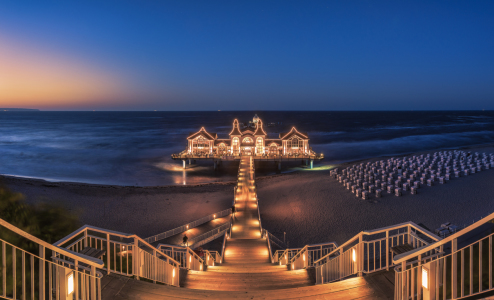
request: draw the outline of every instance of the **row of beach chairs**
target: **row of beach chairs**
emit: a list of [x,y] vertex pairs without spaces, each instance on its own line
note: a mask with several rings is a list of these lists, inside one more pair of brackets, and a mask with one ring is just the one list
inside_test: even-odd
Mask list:
[[382,197],[384,193],[401,196],[405,193],[417,194],[417,191],[422,185],[433,186],[438,183],[443,184],[452,179],[470,175],[475,173],[494,168],[494,154],[480,153],[473,153],[457,150],[452,151],[443,151],[430,154],[421,155],[398,158],[393,157],[385,160],[357,164],[343,169],[341,171],[337,168],[330,170],[331,176],[337,180],[358,197],[367,200],[372,194],[377,198]]

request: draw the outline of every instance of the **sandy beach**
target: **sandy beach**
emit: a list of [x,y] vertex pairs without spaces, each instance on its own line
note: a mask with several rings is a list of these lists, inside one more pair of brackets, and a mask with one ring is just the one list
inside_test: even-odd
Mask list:
[[[406,194],[400,198],[386,192],[382,198],[359,199],[329,175],[327,168],[328,163],[322,162],[319,168],[257,178],[258,194],[263,226],[282,240],[285,231],[290,247],[299,247],[307,244],[335,241],[340,244],[363,230],[369,230],[408,221],[424,224],[432,230],[447,221],[462,226],[480,218],[494,211],[494,202],[492,198],[494,191],[494,168],[467,177],[455,178],[443,185],[438,184],[432,187],[422,186],[417,195]],[[74,183],[56,183],[40,180],[9,177],[2,177],[1,182],[13,190],[25,194],[27,202],[34,203],[41,201],[59,203],[78,215],[82,224],[87,224],[121,232],[132,233],[145,237],[165,231],[215,212],[231,207],[234,182],[179,186],[147,187],[128,187],[97,185]],[[494,145],[463,148],[467,151],[494,153]],[[352,162],[339,165],[343,168],[356,162]],[[420,153],[431,153],[435,151],[428,151]]]
[[70,211],[78,215],[81,223],[126,233],[133,233],[145,237],[160,233],[208,215],[231,207],[232,203],[234,182],[221,183],[190,186],[134,187],[111,186],[61,182],[55,183],[42,180],[7,177],[1,177],[0,181],[14,191],[24,193],[27,203],[48,202],[57,203],[64,206]]

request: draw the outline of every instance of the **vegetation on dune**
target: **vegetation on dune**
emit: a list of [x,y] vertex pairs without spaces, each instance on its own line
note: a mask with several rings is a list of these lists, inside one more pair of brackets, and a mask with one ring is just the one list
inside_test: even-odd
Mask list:
[[[51,204],[41,203],[34,205],[25,203],[23,195],[12,191],[5,187],[0,187],[0,218],[21,229],[51,244],[69,234],[79,228],[80,226],[77,216],[68,212],[65,208]],[[31,249],[36,246],[13,232],[4,229],[0,231],[0,238],[6,241],[24,249]]]
[[[52,244],[67,235],[79,228],[78,218],[74,215],[70,213],[62,207],[51,204],[40,203],[35,205],[25,203],[23,195],[12,191],[5,187],[0,186],[0,218],[28,233],[37,237],[46,242]],[[35,255],[39,255],[39,245],[17,234],[0,225],[0,257],[4,257],[4,261],[7,274],[5,291],[3,285],[0,289],[0,293],[12,297],[14,294],[14,286],[18,296],[24,291],[21,288],[23,284],[20,274],[24,272],[26,278],[31,278],[31,268],[37,269],[40,263],[37,259],[30,261],[28,257],[25,268],[22,262],[23,253],[19,250],[14,248],[7,243],[11,244]],[[39,280],[32,281],[27,289],[32,291],[35,296],[39,298]],[[48,259],[52,255],[51,251],[45,249],[45,254]],[[16,275],[14,279],[12,270],[15,265]],[[45,279],[45,285],[48,284],[48,276]],[[0,272],[4,271],[0,264]],[[33,262],[36,266],[30,266]],[[15,260],[13,253],[15,251]]]

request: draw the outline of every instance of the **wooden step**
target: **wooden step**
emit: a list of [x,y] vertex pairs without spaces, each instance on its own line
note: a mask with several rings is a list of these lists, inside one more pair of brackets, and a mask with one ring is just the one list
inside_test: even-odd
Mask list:
[[[121,300],[125,299],[130,300],[179,299],[205,299],[205,298],[218,300],[233,299],[309,299],[353,300],[351,299],[382,300],[393,299],[393,288],[384,292],[378,289],[367,281],[366,277],[358,277],[329,284],[299,287],[286,289],[266,290],[221,291],[180,288],[155,284],[131,279],[127,281],[124,286],[110,293],[103,290],[104,295],[103,300],[107,300],[112,299]],[[389,272],[392,278],[394,272]],[[107,276],[117,277],[113,275],[106,275]]]

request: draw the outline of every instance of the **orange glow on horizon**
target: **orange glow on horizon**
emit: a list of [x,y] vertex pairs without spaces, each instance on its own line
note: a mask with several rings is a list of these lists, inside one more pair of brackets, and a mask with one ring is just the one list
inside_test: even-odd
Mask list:
[[4,36],[0,36],[0,87],[0,107],[25,108],[35,108],[46,109],[62,107],[98,107],[106,105],[112,105],[128,101],[137,95],[137,90],[132,85],[131,81],[120,74],[122,72],[103,70],[97,66],[77,58],[69,57],[61,53],[53,53],[35,46],[20,43]]

